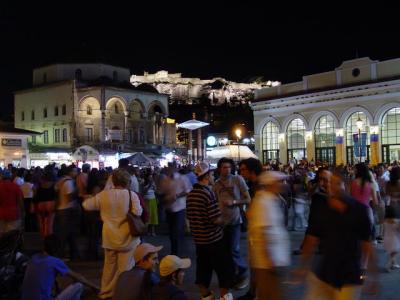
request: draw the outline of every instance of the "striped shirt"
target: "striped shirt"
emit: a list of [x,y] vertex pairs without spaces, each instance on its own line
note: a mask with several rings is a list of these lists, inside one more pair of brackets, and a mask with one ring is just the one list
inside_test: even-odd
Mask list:
[[221,226],[214,224],[214,220],[220,216],[221,212],[217,201],[214,194],[209,187],[199,184],[195,184],[192,191],[187,195],[187,218],[189,219],[191,231],[196,244],[210,244],[219,241],[223,236],[223,231]]

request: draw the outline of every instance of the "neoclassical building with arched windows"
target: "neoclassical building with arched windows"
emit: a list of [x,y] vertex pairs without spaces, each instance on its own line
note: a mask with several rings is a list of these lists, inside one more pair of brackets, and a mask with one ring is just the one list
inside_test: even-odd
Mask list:
[[34,69],[33,74],[33,88],[15,92],[15,127],[43,133],[29,141],[32,147],[41,151],[53,151],[62,150],[70,152],[83,145],[89,145],[100,152],[110,150],[126,152],[131,152],[151,150],[158,151],[160,146],[174,147],[176,134],[175,125],[167,123],[168,109],[168,95],[138,89],[131,85],[129,81],[131,75],[129,69],[103,64],[58,64]]
[[265,164],[269,160],[279,159],[283,163],[287,163],[292,158],[326,162],[332,165],[347,164],[353,164],[359,161],[369,161],[374,165],[380,162],[391,162],[395,160],[400,160],[400,58],[380,62],[371,60],[367,57],[343,62],[336,70],[305,76],[302,81],[259,90],[255,91],[255,99],[251,105],[254,113],[254,122],[256,145],[256,153]]

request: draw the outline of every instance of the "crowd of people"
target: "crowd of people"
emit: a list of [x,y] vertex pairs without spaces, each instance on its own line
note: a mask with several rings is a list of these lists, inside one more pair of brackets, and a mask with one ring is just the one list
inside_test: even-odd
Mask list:
[[[195,277],[202,300],[215,299],[215,291],[209,289],[213,272],[217,273],[220,299],[233,299],[231,289],[249,289],[240,299],[284,299],[282,285],[284,281],[299,282],[307,278],[308,286],[304,299],[359,299],[363,285],[371,292],[376,291],[377,273],[374,244],[382,243],[388,257],[385,267],[388,273],[399,268],[397,257],[400,247],[400,167],[396,162],[391,165],[380,164],[374,168],[363,162],[354,166],[318,167],[304,160],[287,166],[275,164],[262,165],[260,161],[252,158],[243,160],[237,164],[231,159],[222,158],[215,169],[205,162],[179,168],[174,163],[163,169],[134,167],[125,159],[121,159],[117,169],[93,169],[85,163],[80,170],[74,165],[57,167],[53,165],[28,170],[9,167],[1,171],[0,188],[0,235],[13,230],[39,231],[45,245],[42,253],[33,256],[25,277],[23,294],[30,299],[48,299],[31,297],[33,293],[50,295],[55,274],[68,275],[93,288],[98,287],[64,265],[66,261],[78,259],[99,259],[104,255],[104,264],[98,297],[102,299],[187,299],[179,286],[183,283],[184,269],[190,267],[190,260],[180,258],[184,253],[184,231],[191,232],[196,250]],[[142,219],[148,226],[148,235],[157,236],[159,222],[164,221],[168,224],[170,254],[161,260],[159,274],[155,271],[160,248],[144,242],[140,236],[132,236],[126,217],[128,210]],[[306,232],[301,247],[292,254],[301,254],[301,265],[287,274],[291,261],[289,230],[300,230]],[[83,286],[77,283],[58,295],[78,299]],[[86,252],[81,254],[77,245],[77,237],[82,234],[87,238]],[[240,238],[247,237],[249,260],[245,259],[240,248]],[[43,289],[33,288],[34,284],[47,286]],[[316,252],[319,259],[312,263]]]

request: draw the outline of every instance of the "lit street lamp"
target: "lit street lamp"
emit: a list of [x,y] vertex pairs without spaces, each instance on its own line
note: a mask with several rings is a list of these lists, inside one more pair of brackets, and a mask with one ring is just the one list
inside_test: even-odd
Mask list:
[[362,156],[362,151],[361,134],[361,130],[363,126],[363,122],[360,117],[361,116],[358,116],[358,120],[356,121],[356,125],[358,129],[358,136],[359,142],[358,140],[359,146],[359,161],[361,164]]
[[241,137],[242,132],[240,128],[239,128],[235,130],[236,137],[237,137],[238,153],[238,161],[240,161],[240,149],[239,140]]

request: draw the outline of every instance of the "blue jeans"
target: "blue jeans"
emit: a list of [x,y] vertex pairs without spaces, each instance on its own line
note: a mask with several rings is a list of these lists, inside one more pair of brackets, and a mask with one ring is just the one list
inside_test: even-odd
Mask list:
[[240,254],[240,243],[241,233],[240,224],[235,224],[237,225],[229,225],[225,226],[224,231],[224,236],[227,241],[227,242],[230,247],[232,257],[235,265],[236,275],[240,277],[244,275],[248,268],[247,264]]
[[82,284],[78,282],[70,285],[65,289],[58,295],[57,294],[56,300],[79,300],[82,292],[83,290],[83,286]]
[[181,247],[184,239],[185,217],[185,210],[180,210],[182,211],[175,212],[171,212],[167,211],[166,214],[167,221],[169,228],[169,235],[171,246],[171,254],[179,256],[181,251]]

